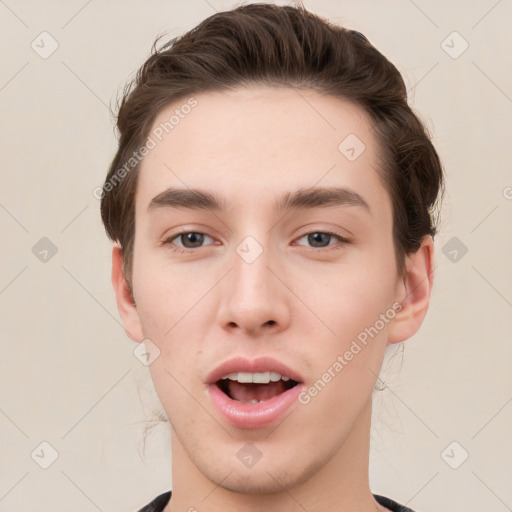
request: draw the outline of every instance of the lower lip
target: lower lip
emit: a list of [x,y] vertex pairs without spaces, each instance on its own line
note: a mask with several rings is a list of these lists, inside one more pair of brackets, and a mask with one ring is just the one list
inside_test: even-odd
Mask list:
[[297,384],[292,388],[272,398],[259,403],[247,403],[234,400],[228,397],[215,383],[208,387],[209,394],[214,404],[227,421],[239,428],[251,429],[267,427],[277,421],[292,404],[297,401],[299,395],[304,386],[303,384]]

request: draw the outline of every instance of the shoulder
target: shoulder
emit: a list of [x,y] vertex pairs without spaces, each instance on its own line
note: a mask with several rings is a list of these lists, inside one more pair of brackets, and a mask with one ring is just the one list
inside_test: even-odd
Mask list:
[[379,504],[387,508],[392,512],[414,512],[413,510],[405,506],[400,504],[393,500],[387,497],[379,495],[374,494],[373,496]]
[[170,500],[171,496],[171,491],[168,491],[164,493],[156,497],[156,498],[141,509],[137,512],[162,512]]

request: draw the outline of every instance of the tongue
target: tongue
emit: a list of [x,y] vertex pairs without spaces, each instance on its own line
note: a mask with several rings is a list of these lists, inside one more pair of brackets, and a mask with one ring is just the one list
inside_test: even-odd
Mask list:
[[276,382],[270,382],[267,384],[241,383],[229,380],[227,388],[228,394],[231,398],[238,401],[246,401],[255,400],[259,401],[263,400],[267,400],[285,391],[284,381],[280,380]]

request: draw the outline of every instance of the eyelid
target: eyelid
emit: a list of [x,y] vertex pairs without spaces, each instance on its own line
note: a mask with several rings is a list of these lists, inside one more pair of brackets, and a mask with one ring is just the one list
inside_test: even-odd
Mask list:
[[206,235],[214,239],[217,235],[209,234],[209,233],[214,231],[208,227],[200,224],[196,224],[192,226],[184,226],[168,229],[161,239],[162,243],[164,243],[177,237],[180,235],[190,233],[194,233]]
[[312,227],[314,228],[309,228],[304,231],[298,238],[302,237],[309,234],[318,233],[322,233],[327,234],[334,235],[349,242],[350,238],[348,237],[353,236],[348,230],[341,231],[335,228],[318,228]]

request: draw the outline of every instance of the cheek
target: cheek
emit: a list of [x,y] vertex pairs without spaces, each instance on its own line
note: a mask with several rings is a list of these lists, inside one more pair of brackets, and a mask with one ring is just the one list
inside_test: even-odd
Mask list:
[[387,344],[387,333],[390,320],[394,317],[393,302],[394,269],[392,260],[381,257],[371,260],[362,256],[359,262],[345,269],[341,267],[319,278],[318,273],[314,278],[303,280],[299,292],[315,315],[309,323],[309,336],[302,337],[302,350],[311,355],[314,379],[320,379],[319,387],[326,383],[326,391],[321,391],[322,397],[316,402],[319,407],[334,407],[338,412],[340,403],[357,405],[365,401],[371,394],[375,380],[379,373],[383,355]]
[[179,325],[180,319],[188,315],[187,311],[192,309],[193,303],[198,301],[201,287],[197,280],[197,276],[189,275],[182,268],[178,272],[162,260],[161,251],[140,250],[134,263],[133,282],[134,291],[137,301],[137,309],[145,336],[162,342],[171,337]]
[[389,265],[385,266],[376,261],[370,261],[362,256],[359,263],[354,265],[340,266],[330,269],[323,274],[318,271],[295,281],[301,284],[297,288],[296,295],[302,297],[318,321],[318,334],[324,338],[337,338],[342,344],[358,335],[360,331],[374,324],[381,314],[385,312],[392,305],[394,285],[394,269]]
[[[362,274],[352,275],[333,281],[319,293],[310,296],[322,322],[312,323],[309,332],[314,334],[313,338],[304,335],[302,351],[310,355],[313,367],[311,374],[312,379],[303,400],[309,403],[312,418],[320,418],[317,428],[327,437],[333,434],[333,424],[336,432],[347,428],[347,422],[357,417],[371,398],[375,381],[378,375],[387,343],[387,333],[389,322],[393,317],[389,313],[391,304],[389,291],[382,288],[383,282],[376,282],[375,275]],[[382,320],[382,314],[388,322]],[[325,411],[331,411],[326,416]]]
[[215,321],[215,307],[208,293],[212,285],[212,279],[202,281],[198,280],[197,271],[185,271],[182,267],[179,272],[150,260],[150,254],[140,260],[146,262],[137,269],[137,309],[145,338],[149,338],[159,349],[159,356],[150,367],[157,392],[160,386],[168,393],[174,393],[179,386],[173,377],[179,382],[192,381],[191,368],[195,368],[207,335],[207,330]]

